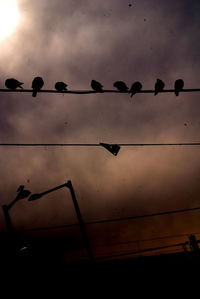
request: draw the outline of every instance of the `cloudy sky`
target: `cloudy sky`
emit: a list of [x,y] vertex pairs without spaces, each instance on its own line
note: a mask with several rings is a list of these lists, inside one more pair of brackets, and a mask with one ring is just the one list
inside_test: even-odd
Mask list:
[[[112,89],[113,81],[124,80],[129,87],[134,81],[141,81],[144,89],[153,89],[157,78],[164,80],[167,88],[172,88],[176,79],[183,78],[186,88],[200,88],[199,68],[200,54],[199,31],[200,19],[199,14],[200,6],[199,1],[179,0],[138,0],[132,1],[120,0],[94,1],[86,0],[17,0],[10,3],[13,8],[17,2],[19,20],[12,32],[0,40],[0,87],[4,88],[5,79],[13,77],[25,83],[23,88],[30,88],[32,80],[35,76],[42,76],[45,82],[44,89],[53,89],[56,81],[65,81],[71,90],[88,90],[92,79],[99,80],[106,89]],[[85,221],[89,221],[139,215],[169,210],[189,208],[199,206],[200,190],[200,159],[198,147],[156,147],[134,148],[122,147],[120,153],[115,157],[101,147],[35,148],[16,148],[0,147],[0,192],[1,204],[9,203],[15,196],[19,185],[23,185],[32,192],[40,192],[64,183],[70,179],[74,186],[83,216]],[[151,94],[139,94],[132,98],[126,94],[94,94],[82,95],[40,94],[34,99],[30,93],[0,93],[0,143],[139,143],[200,142],[199,93],[185,93],[177,97],[170,93],[161,94],[155,97]],[[100,225],[88,226],[88,231],[93,245],[97,253],[102,251],[106,254],[132,249],[135,245],[131,243],[125,248],[110,245],[138,240],[200,231],[199,211],[192,213]],[[61,190],[35,202],[20,201],[11,211],[14,226],[18,229],[76,223],[76,219],[68,191]],[[1,231],[6,230],[2,213],[0,215]],[[69,240],[75,243],[75,235],[69,233]]]

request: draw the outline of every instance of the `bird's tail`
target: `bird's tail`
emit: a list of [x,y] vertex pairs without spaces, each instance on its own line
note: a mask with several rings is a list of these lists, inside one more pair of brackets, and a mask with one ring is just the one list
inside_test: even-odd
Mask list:
[[131,97],[133,97],[133,95],[134,95],[138,92],[136,91],[130,91]]
[[158,91],[155,91],[154,95],[157,95],[158,93]]
[[175,95],[178,96],[179,96],[179,91],[175,90]]
[[32,97],[36,97],[37,93],[37,90],[33,90]]

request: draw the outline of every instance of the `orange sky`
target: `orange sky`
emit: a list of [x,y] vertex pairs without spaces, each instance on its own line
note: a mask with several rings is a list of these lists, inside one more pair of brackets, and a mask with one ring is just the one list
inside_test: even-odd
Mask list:
[[[38,1],[18,0],[21,19],[16,31],[0,43],[0,88],[4,88],[4,79],[13,77],[25,83],[23,88],[30,88],[33,77],[42,76],[45,82],[44,89],[52,89],[56,81],[65,81],[70,89],[89,89],[91,80],[96,78],[106,89],[112,89],[113,81],[124,80],[129,87],[136,80],[142,81],[144,89],[152,89],[157,78],[164,80],[167,88],[173,88],[174,81],[180,78],[184,79],[186,88],[199,88],[199,44],[196,40],[199,29],[199,1],[179,0],[175,2],[170,0],[134,1],[133,5],[129,6],[130,1],[119,0],[97,1],[56,1],[48,0]],[[199,185],[200,169],[199,148],[158,148],[122,148],[119,154],[115,157],[102,148],[45,148],[0,148],[0,192],[1,204],[9,203],[15,196],[18,186],[23,184],[33,192],[39,192],[61,184],[70,179],[73,183],[83,216],[85,221],[123,217],[198,206],[200,189]],[[199,142],[199,93],[181,94],[178,98],[171,94],[163,94],[155,97],[151,94],[140,94],[131,98],[125,94],[106,94],[72,95],[41,94],[32,99],[31,94],[0,93],[0,143],[97,143],[101,142],[120,143]],[[88,228],[91,239],[97,252],[106,251],[110,244],[177,234],[196,232],[200,231],[198,212],[181,215],[168,216],[111,225]],[[11,212],[14,225],[17,229],[75,223],[76,219],[70,197],[65,190],[61,190],[39,201],[30,203],[25,200],[17,204]],[[1,212],[0,217],[1,231],[5,229],[4,220]],[[161,244],[156,241],[153,246]],[[111,251],[115,252],[115,245]]]

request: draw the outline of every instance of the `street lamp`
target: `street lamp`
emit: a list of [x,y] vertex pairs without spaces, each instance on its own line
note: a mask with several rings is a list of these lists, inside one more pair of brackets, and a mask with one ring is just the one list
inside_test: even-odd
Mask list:
[[73,186],[70,180],[64,184],[58,186],[48,190],[41,193],[36,193],[31,195],[28,199],[28,201],[33,201],[39,199],[45,195],[52,192],[62,188],[67,187],[69,190],[70,191],[72,200],[79,224],[81,233],[83,238],[84,244],[87,251],[88,257],[90,262],[94,262],[94,258],[88,235],[86,230],[78,203],[77,199],[76,198],[75,192],[73,188]]
[[22,185],[20,185],[17,191],[18,193],[16,197],[11,203],[7,205],[3,205],[2,208],[6,224],[8,234],[7,237],[8,237],[7,241],[9,246],[8,246],[6,250],[6,254],[10,253],[12,255],[10,256],[9,254],[9,260],[11,257],[15,257],[15,253],[16,255],[18,251],[20,246],[20,243],[16,235],[16,233],[13,227],[11,219],[9,212],[12,207],[16,202],[29,196],[30,196],[31,192],[28,190],[24,190],[24,186]]
[[24,190],[24,186],[22,185],[20,185],[17,191],[18,193],[16,197],[11,203],[7,205],[3,205],[2,207],[5,220],[7,228],[7,230],[9,233],[13,233],[14,231],[11,219],[9,212],[9,211],[14,204],[18,201],[27,197],[30,196],[31,192],[28,190]]

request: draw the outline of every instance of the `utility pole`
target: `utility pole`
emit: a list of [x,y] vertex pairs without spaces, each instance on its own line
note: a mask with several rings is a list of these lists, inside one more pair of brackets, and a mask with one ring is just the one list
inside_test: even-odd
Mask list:
[[90,242],[85,226],[78,203],[77,199],[76,198],[75,192],[72,184],[71,181],[68,181],[67,185],[70,191],[72,199],[76,213],[79,224],[79,225],[82,235],[86,250],[87,250],[89,260],[92,264],[94,261],[94,257],[92,249]]
[[189,237],[189,243],[190,247],[193,252],[199,252],[198,240],[196,239],[195,235],[191,234]]
[[7,205],[3,205],[2,208],[3,212],[6,225],[8,233],[12,234],[14,231],[11,219],[9,212],[9,207]]
[[24,190],[24,186],[22,185],[20,185],[17,191],[18,193],[14,200],[12,202],[7,205],[3,205],[2,208],[6,225],[7,230],[8,253],[9,251],[9,258],[16,257],[17,251],[20,244],[19,239],[13,226],[10,214],[9,212],[11,208],[15,205],[15,203],[22,199],[26,198],[26,197],[30,196],[31,192],[28,190]]

